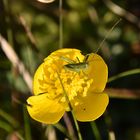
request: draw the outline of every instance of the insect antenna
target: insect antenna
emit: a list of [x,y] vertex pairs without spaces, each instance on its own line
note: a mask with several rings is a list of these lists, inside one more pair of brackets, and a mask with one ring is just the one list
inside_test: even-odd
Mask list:
[[86,54],[83,62],[87,62],[88,58],[89,58],[90,54]]
[[121,18],[117,21],[116,22],[111,28],[106,35],[99,45],[99,46],[95,52],[95,54],[98,53],[98,52],[103,45],[106,39],[108,38],[110,34],[117,25],[119,24],[122,19]]

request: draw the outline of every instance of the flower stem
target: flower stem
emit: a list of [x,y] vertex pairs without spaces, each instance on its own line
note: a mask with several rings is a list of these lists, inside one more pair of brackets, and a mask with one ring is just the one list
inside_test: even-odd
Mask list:
[[59,21],[59,49],[62,48],[63,48],[63,20],[62,7],[62,0],[59,0],[59,14],[60,12]]
[[111,77],[108,79],[108,83],[109,83],[120,78],[124,77],[135,74],[140,74],[140,68],[136,68],[138,69],[129,70],[116,75]]
[[78,139],[81,140],[83,140],[82,137],[79,126],[77,121],[73,110],[71,110],[71,111],[75,125],[78,135]]
[[68,98],[67,93],[65,89],[60,76],[58,72],[57,73],[58,77],[63,90],[66,100],[68,104],[70,110],[72,114],[72,115],[75,125],[78,135],[78,139],[81,140],[83,140],[82,137],[79,127],[78,123],[76,119],[75,115],[70,102],[69,100],[69,96]]
[[70,119],[70,117],[69,117],[67,112],[66,112],[63,117],[65,123],[67,128],[68,133],[70,137],[70,139],[75,140],[77,140],[76,133],[75,135],[74,128]]
[[69,98],[67,95],[66,91],[63,85],[62,81],[58,72],[57,73],[58,77],[63,90],[65,98],[66,98],[66,102],[68,103],[69,109],[70,110],[72,110],[72,107],[70,103]]

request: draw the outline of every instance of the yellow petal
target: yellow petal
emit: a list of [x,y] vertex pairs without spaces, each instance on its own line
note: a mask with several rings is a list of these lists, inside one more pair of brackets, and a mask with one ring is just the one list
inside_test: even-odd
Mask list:
[[35,95],[46,92],[42,89],[39,87],[43,87],[44,82],[43,79],[45,74],[47,74],[47,71],[44,75],[44,68],[43,70],[44,66],[44,63],[42,63],[38,68],[35,73],[33,81],[33,92]]
[[[54,51],[53,53],[52,52],[50,56],[53,56],[54,55],[59,57],[59,56],[66,56],[67,57],[66,55],[69,55],[71,57],[71,59],[73,59],[73,56],[75,57],[76,55],[77,57],[82,54],[80,53],[81,51],[77,49],[72,49],[72,48],[63,48],[63,49],[59,49],[59,50]],[[77,56],[78,55],[78,56]]]
[[93,78],[94,81],[92,85],[91,86],[91,91],[96,92],[102,92],[104,89],[107,82],[108,76],[108,69],[106,64],[102,58],[103,57],[98,56],[100,55],[95,54],[91,53],[93,54],[90,54],[89,59],[88,57],[89,66],[87,70],[89,72],[87,72],[90,78]]
[[75,115],[76,115],[77,120],[85,122],[83,121],[91,121],[95,120],[101,116],[104,112],[108,104],[109,100],[108,95],[104,93],[88,93],[87,97],[83,98],[82,99],[82,104],[76,105],[78,106],[73,107]]
[[56,123],[60,120],[63,115],[65,111],[63,105],[61,104],[56,100],[49,100],[46,96],[46,94],[42,94],[40,95],[32,96],[28,98],[27,102],[28,104],[27,109],[31,117],[36,120],[40,122],[48,124],[52,124]]
[[58,61],[62,60],[61,59],[61,57],[65,57],[75,61],[77,60],[77,56],[80,61],[81,61],[85,58],[84,57],[81,53],[81,51],[77,49],[68,48],[64,48],[62,49],[56,50],[56,51],[52,53],[46,58],[45,57],[45,61],[49,59],[55,59],[57,56]]

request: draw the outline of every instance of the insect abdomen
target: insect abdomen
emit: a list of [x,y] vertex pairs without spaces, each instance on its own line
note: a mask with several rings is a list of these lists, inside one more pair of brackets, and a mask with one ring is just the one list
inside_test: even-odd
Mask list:
[[84,63],[86,62],[82,63],[78,63],[72,64],[68,64],[64,66],[65,68],[76,72],[80,72],[82,70],[86,69],[88,67],[88,63]]

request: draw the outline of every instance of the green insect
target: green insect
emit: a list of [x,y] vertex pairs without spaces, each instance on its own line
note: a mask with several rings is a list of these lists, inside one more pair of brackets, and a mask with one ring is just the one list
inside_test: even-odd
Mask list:
[[64,57],[62,55],[61,59],[67,62],[69,63],[65,65],[64,64],[64,68],[70,70],[71,71],[78,72],[78,73],[82,70],[84,70],[88,68],[88,64],[89,65],[87,60],[90,54],[87,54],[84,59],[83,62],[80,62],[79,58],[77,56],[78,63],[73,60],[69,59],[70,58]]

